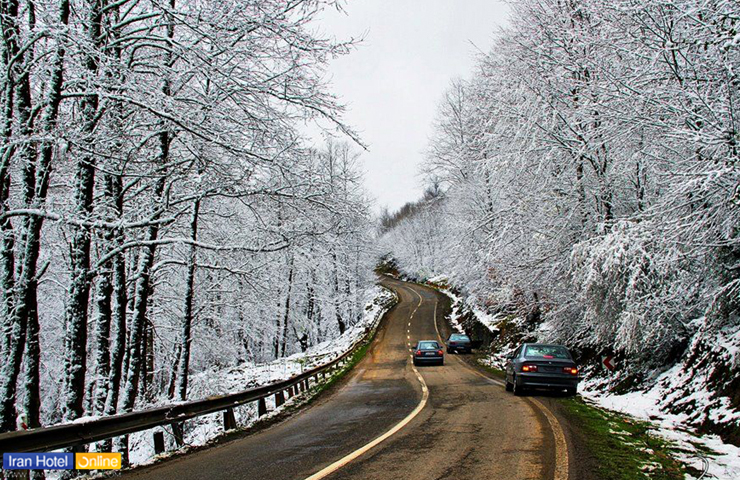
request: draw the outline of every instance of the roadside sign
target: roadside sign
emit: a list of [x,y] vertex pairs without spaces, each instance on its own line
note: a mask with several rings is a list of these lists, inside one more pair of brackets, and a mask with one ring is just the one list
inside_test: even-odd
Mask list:
[[603,366],[610,371],[614,371],[615,367],[613,363],[613,357],[609,355],[605,355],[601,357]]

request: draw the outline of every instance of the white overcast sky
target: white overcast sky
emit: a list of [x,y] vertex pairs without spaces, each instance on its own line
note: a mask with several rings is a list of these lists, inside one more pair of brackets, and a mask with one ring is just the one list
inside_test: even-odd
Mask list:
[[452,78],[470,76],[475,62],[475,55],[490,48],[495,30],[506,23],[507,9],[503,2],[492,0],[348,0],[344,13],[328,10],[322,14],[318,27],[321,32],[341,40],[364,37],[364,41],[350,54],[333,61],[329,68],[333,92],[337,93],[348,107],[344,120],[357,130],[370,149],[362,155],[368,192],[376,199],[376,210],[383,206],[395,209],[420,196],[422,189],[418,169],[429,138],[437,106]]

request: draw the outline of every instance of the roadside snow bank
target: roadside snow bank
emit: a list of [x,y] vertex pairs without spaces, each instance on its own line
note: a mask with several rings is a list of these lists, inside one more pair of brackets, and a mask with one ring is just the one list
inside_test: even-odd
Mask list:
[[[630,392],[622,395],[604,394],[594,381],[587,381],[582,384],[581,395],[598,406],[610,410],[627,414],[642,420],[648,421],[656,427],[651,432],[666,439],[678,447],[677,458],[701,473],[707,467],[707,473],[704,479],[731,480],[740,478],[740,448],[724,443],[718,435],[701,435],[688,425],[689,416],[685,414],[674,414],[666,413],[666,403],[670,403],[672,396],[665,391],[665,380],[677,375],[680,368],[677,366],[661,375],[662,381],[658,381],[650,390]],[[695,478],[687,475],[688,479]]]

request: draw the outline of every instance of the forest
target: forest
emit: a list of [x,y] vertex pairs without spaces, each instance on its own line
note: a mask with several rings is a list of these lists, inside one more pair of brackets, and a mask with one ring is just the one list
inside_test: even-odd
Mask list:
[[[284,357],[342,333],[358,320],[365,291],[373,285],[372,220],[356,153],[362,144],[342,120],[343,106],[328,89],[325,72],[327,62],[352,50],[353,44],[322,37],[309,25],[323,8],[339,8],[332,0],[1,0],[0,5],[2,74],[0,78],[2,146],[0,154],[0,369],[0,432],[124,412],[188,397],[189,376],[204,370]],[[323,146],[308,137],[309,126],[323,133]]]
[[345,120],[346,108],[330,86],[329,62],[354,50],[356,40],[338,41],[314,25],[325,9],[343,9],[340,0],[0,0],[0,136],[0,432],[78,421],[192,399],[193,382],[217,370],[266,364],[331,340],[357,325],[376,279],[373,269],[381,253],[391,255],[407,275],[423,280],[443,274],[457,291],[483,309],[512,311],[532,324],[537,338],[567,344],[584,359],[613,354],[620,365],[620,389],[651,381],[674,366],[666,401],[702,426],[726,425],[731,439],[740,442],[740,130],[740,4],[735,0],[512,0],[508,25],[493,33],[493,47],[478,56],[471,76],[452,81],[440,104],[421,170],[426,190],[421,199],[375,219],[359,159],[365,143]]
[[[677,364],[683,367],[673,380],[670,407],[682,409],[700,424],[731,423],[738,441],[738,415],[715,412],[740,409],[740,302],[739,170],[740,74],[740,4],[730,0],[618,0],[607,2],[587,0],[519,0],[512,2],[510,25],[497,33],[491,51],[480,56],[470,78],[454,80],[442,100],[422,171],[429,188],[421,200],[381,217],[385,246],[407,274],[421,279],[443,274],[474,303],[490,310],[512,309],[537,324],[538,339],[562,342],[589,359],[600,354],[615,355],[623,367],[618,378],[634,386]],[[707,390],[707,404],[695,394]]]

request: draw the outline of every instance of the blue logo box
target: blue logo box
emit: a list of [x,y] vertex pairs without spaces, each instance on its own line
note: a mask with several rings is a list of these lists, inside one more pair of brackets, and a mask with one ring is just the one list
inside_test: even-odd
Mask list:
[[3,469],[12,470],[27,470],[31,469],[38,470],[52,470],[73,469],[75,465],[73,453],[3,453]]

